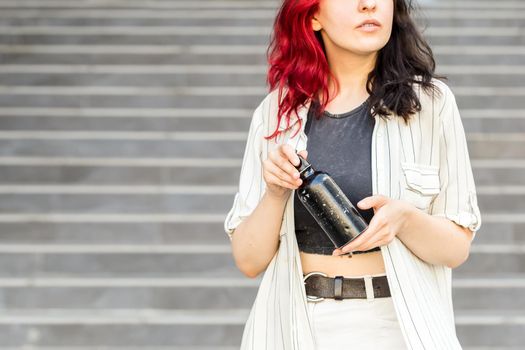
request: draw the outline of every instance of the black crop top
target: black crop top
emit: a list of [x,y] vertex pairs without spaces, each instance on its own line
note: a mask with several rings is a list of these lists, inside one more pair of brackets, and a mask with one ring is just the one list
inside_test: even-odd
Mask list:
[[[372,195],[371,156],[371,142],[375,119],[371,117],[368,99],[359,106],[348,112],[335,115],[325,111],[320,119],[314,117],[319,106],[318,102],[313,99],[308,112],[305,133],[308,137],[308,160],[316,170],[327,172],[341,188],[345,194],[364,218],[369,224],[374,213],[372,208],[365,210],[358,208],[356,204],[362,199]],[[335,247],[319,225],[298,198],[297,191],[295,191],[294,200],[294,213],[295,229],[299,250],[308,253],[331,255]],[[370,250],[353,252],[357,254],[380,250],[380,246]]]

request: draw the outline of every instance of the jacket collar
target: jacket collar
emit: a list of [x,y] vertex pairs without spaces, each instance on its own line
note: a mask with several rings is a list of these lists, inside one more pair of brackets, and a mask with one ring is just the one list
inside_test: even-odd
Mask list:
[[282,117],[278,127],[278,131],[284,131],[289,129],[293,127],[297,123],[302,120],[301,126],[304,128],[307,118],[308,111],[311,104],[311,99],[307,99],[304,104],[298,107],[297,113],[293,111],[290,115],[290,119],[288,124],[285,116]]

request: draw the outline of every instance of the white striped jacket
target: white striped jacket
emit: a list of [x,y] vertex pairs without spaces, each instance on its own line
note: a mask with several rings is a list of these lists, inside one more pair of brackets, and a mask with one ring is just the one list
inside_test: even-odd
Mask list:
[[[445,217],[476,232],[482,224],[464,129],[454,95],[444,82],[434,79],[433,83],[439,87],[441,95],[427,93],[415,85],[423,109],[411,118],[407,126],[398,115],[386,121],[377,116],[372,136],[372,180],[373,194],[382,194],[395,199],[407,200],[428,214]],[[304,350],[314,349],[314,339],[307,309],[301,264],[294,226],[293,192],[292,190],[283,215],[278,250],[265,271],[244,330],[241,349]],[[442,350],[447,349],[461,349],[456,333],[452,300],[451,269],[444,265],[429,264],[412,253],[396,236],[388,245],[380,246],[396,312],[408,349]],[[241,169],[238,191],[224,222],[224,230],[231,239],[238,224],[254,210],[265,191],[265,182],[262,176],[262,162],[279,143],[291,144],[297,152],[307,148],[307,137],[304,131],[310,101],[301,106],[297,114],[292,113],[289,127],[283,117],[279,126],[283,132],[277,139],[265,140],[263,136],[270,135],[275,129],[277,121],[278,91],[273,89],[255,109],[250,126]],[[299,125],[298,118],[303,118],[302,129],[293,137]]]

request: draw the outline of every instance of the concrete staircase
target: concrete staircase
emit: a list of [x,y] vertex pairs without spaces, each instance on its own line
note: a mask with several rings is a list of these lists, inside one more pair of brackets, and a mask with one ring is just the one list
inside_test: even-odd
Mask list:
[[[232,203],[251,114],[265,94],[265,51],[277,1],[61,0],[0,0],[0,309],[0,349],[124,349],[229,350],[237,348],[259,281],[245,278],[235,268],[221,223]],[[483,220],[468,262],[454,271],[454,301],[458,334],[465,349],[525,349],[525,27],[525,1],[444,1],[424,3],[424,16],[419,18],[436,54],[439,73],[448,74],[459,105],[468,139]]]

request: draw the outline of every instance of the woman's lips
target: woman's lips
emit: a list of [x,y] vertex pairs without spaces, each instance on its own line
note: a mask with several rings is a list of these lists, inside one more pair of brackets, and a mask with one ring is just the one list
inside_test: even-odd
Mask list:
[[380,26],[379,26],[375,24],[365,24],[356,28],[359,30],[365,32],[374,32],[380,29]]

